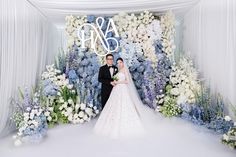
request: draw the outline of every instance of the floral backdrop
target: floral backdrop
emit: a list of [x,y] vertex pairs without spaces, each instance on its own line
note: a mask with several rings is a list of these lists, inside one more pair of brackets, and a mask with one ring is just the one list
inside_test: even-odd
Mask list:
[[[147,11],[137,14],[132,14],[122,13],[109,17],[104,17],[104,22],[101,28],[105,33],[110,18],[112,18],[120,36],[116,37],[114,33],[110,32],[106,36],[116,38],[119,42],[119,49],[112,53],[115,58],[122,57],[128,66],[139,94],[144,104],[167,117],[171,117],[175,116],[207,128],[217,133],[222,134],[222,142],[228,145],[232,148],[236,148],[236,135],[235,124],[232,119],[228,116],[225,107],[225,101],[218,93],[214,93],[202,82],[197,70],[191,60],[186,57],[182,57],[178,62],[174,59],[175,45],[174,41],[175,35],[175,17],[172,12],[168,12],[162,15],[157,16]],[[19,100],[15,100],[16,110],[12,117],[18,129],[18,133],[14,137],[15,141],[15,145],[19,145],[23,142],[40,142],[47,133],[47,129],[61,123],[70,123],[75,124],[87,122],[96,116],[100,110],[100,85],[98,81],[98,72],[99,68],[104,62],[103,57],[98,56],[92,48],[81,48],[81,42],[78,36],[77,31],[80,26],[86,23],[92,24],[96,27],[95,23],[97,17],[92,15],[86,16],[71,16],[66,16],[66,26],[65,30],[68,37],[67,48],[66,52],[61,52],[55,61],[55,64],[47,66],[45,71],[42,75],[40,83],[35,89],[31,91],[27,88],[20,92]],[[103,54],[104,50],[100,42],[96,42],[97,52]],[[117,44],[111,40],[108,43],[110,48],[114,50]],[[89,30],[85,28],[86,35],[89,36]]]

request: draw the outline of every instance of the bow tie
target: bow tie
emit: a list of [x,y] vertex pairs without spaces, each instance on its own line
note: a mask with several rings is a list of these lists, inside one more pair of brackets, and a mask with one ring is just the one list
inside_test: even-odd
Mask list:
[[113,67],[114,66],[109,66],[108,65],[109,69]]

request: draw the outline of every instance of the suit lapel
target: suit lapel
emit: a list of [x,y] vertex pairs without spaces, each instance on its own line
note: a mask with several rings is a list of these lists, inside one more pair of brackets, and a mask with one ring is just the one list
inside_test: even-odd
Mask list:
[[106,65],[107,72],[109,73],[110,78],[112,78],[111,73],[110,75],[110,71],[108,65]]

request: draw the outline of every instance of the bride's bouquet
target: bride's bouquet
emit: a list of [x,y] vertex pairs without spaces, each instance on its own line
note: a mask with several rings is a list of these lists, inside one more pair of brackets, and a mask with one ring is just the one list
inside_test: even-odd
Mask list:
[[113,81],[118,81],[119,80],[117,75],[114,75],[112,78]]

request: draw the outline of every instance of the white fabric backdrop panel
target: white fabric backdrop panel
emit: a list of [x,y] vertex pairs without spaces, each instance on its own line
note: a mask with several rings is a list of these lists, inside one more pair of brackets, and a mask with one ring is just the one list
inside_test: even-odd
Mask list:
[[190,55],[194,58],[200,70],[206,78],[206,79],[210,84],[213,89],[217,90],[230,101],[234,105],[236,105],[236,41],[236,0],[201,0],[201,2],[192,9],[185,15],[184,22],[184,50]]
[[12,108],[10,104],[11,98],[17,96],[17,88],[20,87],[29,86],[30,87],[35,84],[45,66],[46,63],[51,63],[54,59],[55,54],[56,52],[57,42],[55,41],[57,33],[57,29],[49,22],[47,20],[41,13],[25,0],[1,0],[0,5],[0,11],[1,23],[0,28],[1,32],[0,37],[0,83],[0,136],[5,134],[9,132],[13,127],[9,120],[9,116],[11,112]]

